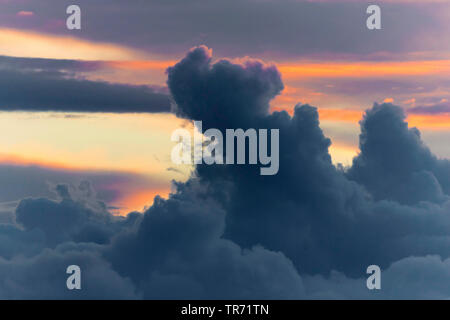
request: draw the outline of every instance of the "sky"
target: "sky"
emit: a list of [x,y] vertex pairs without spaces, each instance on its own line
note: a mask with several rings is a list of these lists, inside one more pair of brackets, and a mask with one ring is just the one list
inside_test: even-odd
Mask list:
[[[366,29],[368,1],[320,0],[193,0],[75,1],[81,7],[81,30],[68,30],[66,9],[74,1],[28,0],[0,0],[0,232],[0,274],[18,266],[12,287],[0,285],[0,297],[39,297],[21,281],[30,267],[42,268],[48,258],[62,265],[70,259],[79,259],[87,266],[99,266],[86,276],[93,281],[86,297],[103,297],[114,284],[123,289],[121,298],[242,297],[224,282],[214,287],[201,274],[205,269],[220,274],[220,259],[228,268],[241,268],[242,274],[230,274],[230,279],[248,285],[249,297],[294,298],[349,298],[372,297],[361,285],[362,267],[376,259],[390,279],[403,279],[402,269],[418,268],[431,277],[429,290],[416,297],[450,297],[448,290],[431,287],[443,281],[432,277],[437,271],[450,282],[449,254],[450,108],[450,2],[442,0],[380,0],[382,30]],[[199,105],[231,111],[236,118],[226,118],[219,124],[285,128],[280,145],[293,150],[281,157],[280,175],[272,178],[255,177],[251,167],[228,168],[179,166],[171,162],[172,132],[180,127],[193,131],[193,120],[217,124],[213,116],[195,110]],[[270,288],[252,288],[239,278],[248,274],[265,281],[265,273],[252,270],[257,262],[273,272]],[[48,290],[43,297],[78,297],[53,288],[55,279],[48,273]],[[388,286],[378,297],[401,298],[413,291]],[[159,265],[154,258],[139,258],[131,255],[140,250],[151,250],[168,265]],[[179,253],[195,251],[207,262],[202,267],[193,262],[194,257]],[[106,278],[93,280],[100,270],[115,279],[109,285]],[[17,253],[30,259],[24,265],[14,260]],[[168,239],[164,232],[179,234],[178,240]],[[395,231],[385,226],[390,214]],[[363,250],[362,245],[373,247],[373,256]],[[77,225],[56,230],[57,223]],[[261,86],[263,92],[252,92],[250,85]],[[361,247],[349,244],[362,236]],[[37,245],[24,250],[31,238]],[[252,232],[245,227],[250,224],[257,226]],[[68,211],[67,219],[56,215]],[[347,257],[357,257],[353,265]]]
[[[70,2],[32,1],[1,1],[0,26],[0,62],[3,88],[0,92],[2,115],[2,152],[5,163],[27,164],[68,169],[129,171],[150,176],[147,194],[168,194],[171,179],[180,179],[179,173],[164,170],[171,167],[165,146],[171,132],[182,124],[170,114],[165,70],[183,56],[186,51],[197,45],[208,45],[214,52],[214,59],[228,58],[235,62],[250,57],[275,64],[281,72],[285,88],[271,103],[272,110],[286,110],[291,113],[296,103],[308,103],[319,108],[322,129],[333,141],[330,151],[335,163],[349,165],[358,151],[359,122],[363,112],[375,102],[392,102],[406,109],[411,124],[421,129],[425,140],[439,157],[450,157],[450,152],[441,137],[449,137],[449,95],[450,46],[443,40],[450,30],[448,4],[442,1],[390,1],[383,2],[383,28],[374,32],[364,29],[367,5],[359,1],[283,1],[279,4],[272,1],[175,1],[136,1],[131,5],[125,5],[119,1],[79,1],[82,12],[82,30],[66,29],[66,9]],[[149,203],[135,201],[136,197],[126,195],[111,205],[124,208],[121,213],[141,209]],[[10,136],[10,125],[20,129],[21,134]],[[11,91],[11,76],[17,84]],[[129,130],[135,121],[143,124]],[[159,180],[158,187],[153,185],[154,178]],[[57,134],[65,127],[64,135]]]

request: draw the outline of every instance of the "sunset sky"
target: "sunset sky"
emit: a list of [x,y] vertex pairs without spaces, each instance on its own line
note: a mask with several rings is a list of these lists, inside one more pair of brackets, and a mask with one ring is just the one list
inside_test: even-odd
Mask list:
[[[450,40],[450,2],[429,0],[379,1],[382,9],[382,30],[368,31],[365,25],[367,3],[363,1],[281,1],[259,0],[205,2],[194,0],[188,3],[167,1],[136,1],[133,6],[124,1],[76,1],[82,11],[82,30],[66,30],[66,8],[72,1],[57,1],[0,0],[0,162],[5,171],[0,186],[11,190],[0,194],[0,208],[12,208],[17,201],[27,196],[50,196],[42,186],[88,179],[113,212],[123,214],[152,205],[154,195],[168,196],[171,179],[186,181],[190,168],[178,168],[170,161],[170,151],[174,144],[169,140],[173,130],[182,127],[192,128],[191,123],[170,113],[166,69],[181,59],[194,46],[205,45],[213,51],[215,61],[224,58],[238,63],[250,57],[275,65],[281,73],[285,88],[271,103],[272,111],[287,110],[291,115],[297,103],[306,103],[318,108],[322,130],[332,141],[330,152],[334,162],[349,166],[358,151],[359,122],[364,111],[375,103],[389,102],[404,108],[407,112],[409,124],[420,129],[424,140],[435,154],[443,158],[450,158]],[[34,174],[24,179],[21,170],[33,170]]]
[[[0,299],[246,299],[450,299],[450,0],[69,0],[0,0]],[[194,133],[196,120],[217,137],[228,129],[261,130],[245,162],[177,164],[172,159],[174,130],[184,129]],[[77,4],[81,11],[81,29],[68,30],[66,8]],[[380,5],[381,29],[370,30],[366,25],[369,5]],[[276,174],[261,174],[266,152],[276,167]],[[76,266],[81,272],[78,289],[70,279],[76,279],[66,270]],[[264,133],[270,133],[270,146],[264,145]],[[381,287],[367,281],[381,277]],[[225,144],[222,156],[232,154]],[[259,163],[251,160],[257,152]],[[204,150],[211,145],[203,140]]]

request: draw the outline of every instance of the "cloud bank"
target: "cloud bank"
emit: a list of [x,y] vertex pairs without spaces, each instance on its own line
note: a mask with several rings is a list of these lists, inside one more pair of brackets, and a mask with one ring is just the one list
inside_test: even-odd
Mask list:
[[[437,159],[421,141],[419,130],[408,127],[401,109],[390,104],[376,105],[366,112],[361,122],[360,153],[348,169],[333,166],[328,150],[332,142],[322,132],[316,107],[298,104],[292,117],[285,112],[268,113],[268,104],[284,87],[277,68],[253,59],[238,65],[225,60],[212,63],[211,51],[205,47],[197,47],[188,52],[185,58],[168,70],[168,85],[179,116],[193,120],[202,120],[204,128],[280,128],[280,170],[276,176],[259,176],[257,168],[246,165],[197,165],[193,176],[185,183],[174,182],[174,192],[166,200],[156,196],[153,206],[143,213],[131,213],[126,217],[112,217],[106,209],[73,195],[65,184],[58,187],[60,200],[23,199],[16,209],[14,223],[1,225],[0,233],[0,298],[139,298],[150,299],[173,298],[277,299],[346,298],[449,298],[450,262],[450,165],[448,161]],[[85,273],[83,290],[73,293],[65,289],[65,266],[77,263]],[[382,267],[382,290],[378,292],[367,291],[365,270],[372,263]]]
[[0,110],[7,111],[48,111],[71,112],[149,113],[160,112],[170,112],[171,105],[169,97],[162,88],[155,87],[118,84],[101,81],[91,81],[78,76],[77,72],[89,71],[101,68],[101,62],[85,62],[70,60],[31,59],[24,58],[0,57]]

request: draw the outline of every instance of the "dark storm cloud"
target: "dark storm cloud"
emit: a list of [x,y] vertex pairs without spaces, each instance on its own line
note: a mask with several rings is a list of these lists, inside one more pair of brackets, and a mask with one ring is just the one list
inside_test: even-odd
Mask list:
[[[0,298],[128,298],[132,297],[157,298],[222,298],[226,297],[245,298],[300,298],[303,294],[302,280],[292,263],[281,253],[271,252],[259,246],[245,251],[231,241],[222,238],[225,212],[213,201],[199,198],[203,188],[192,181],[189,188],[179,185],[179,192],[167,201],[157,198],[153,207],[143,216],[137,213],[130,214],[125,218],[113,217],[104,211],[94,211],[80,200],[64,199],[58,202],[45,199],[29,199],[21,201],[16,212],[17,222],[22,229],[12,225],[0,226],[0,239],[5,239],[0,246]],[[71,264],[78,264],[83,270],[83,291],[80,296],[65,289],[65,268]],[[111,245],[107,245],[112,237],[113,232],[118,234]],[[23,278],[32,271],[35,276]],[[67,189],[62,186],[63,192],[67,196]],[[26,256],[20,260],[16,255]],[[105,282],[110,278],[110,284]]]
[[[73,244],[69,243],[52,250],[44,250],[35,256],[27,258],[15,258],[8,260],[0,258],[0,299],[134,299],[139,298],[131,281],[118,275],[115,271],[111,269],[109,264],[98,255],[98,248],[91,244]],[[67,277],[66,268],[74,263],[82,268],[84,280],[82,290],[69,291],[65,284]]]
[[[225,235],[246,248],[259,243],[268,249],[283,251],[301,270],[311,273],[326,273],[333,269],[340,270],[357,276],[374,259],[381,265],[386,266],[394,259],[399,259],[414,253],[414,247],[404,243],[403,235],[400,230],[383,229],[379,223],[386,215],[397,221],[399,226],[405,224],[409,226],[408,232],[418,235],[437,232],[449,227],[449,218],[441,207],[410,208],[394,202],[373,202],[362,186],[351,181],[333,166],[328,150],[331,141],[324,136],[320,128],[316,109],[307,105],[298,105],[292,118],[285,112],[256,116],[247,120],[243,127],[280,128],[280,169],[278,174],[272,177],[255,175],[255,169],[250,166],[197,166],[197,174],[201,180],[210,184],[211,194],[216,195],[227,211],[227,226]],[[207,101],[210,106],[214,106],[215,112],[198,108],[194,120],[204,120],[204,131],[212,124],[220,123],[223,127],[232,128],[241,120],[240,116],[247,113],[246,94],[232,89],[227,73],[217,74],[204,48],[197,48],[176,66],[169,70],[169,87],[179,108],[186,112]],[[412,177],[417,180],[417,185],[409,186],[417,193],[434,201],[442,202],[447,200],[449,169],[445,162],[436,166],[441,180],[436,179],[424,169]],[[388,106],[382,106],[388,122],[384,125],[373,125],[375,135],[391,132],[397,133],[408,124],[396,119],[396,113],[390,114]],[[402,140],[393,136],[388,150],[379,150],[384,154],[391,151],[399,144],[398,148],[412,149],[412,153],[421,151],[422,143],[417,137],[404,146]],[[224,83],[222,94],[197,96],[197,83],[204,83],[203,92],[214,92],[215,83]],[[251,70],[245,67],[230,66],[230,71],[234,70],[250,83],[255,76]],[[255,96],[254,100],[275,96],[276,92],[269,90],[273,86],[265,85],[268,90]],[[447,255],[450,251],[444,247],[435,249],[430,246],[426,250]],[[405,167],[416,164],[409,162],[418,160],[401,157]],[[186,72],[198,75],[195,82],[188,82]],[[266,79],[273,71],[269,68],[257,77]],[[220,112],[230,107],[239,112],[229,113]],[[224,100],[223,95],[235,103],[232,107]],[[274,87],[280,79],[270,78]],[[212,75],[216,76],[214,82],[207,81]],[[393,251],[384,249],[389,242]],[[377,106],[367,114],[376,113]],[[201,56],[203,51],[202,61],[193,58]],[[431,216],[426,210],[437,212]],[[380,141],[381,147],[389,141]],[[372,226],[380,225],[381,230]]]
[[[317,109],[308,105],[298,105],[292,117],[285,112],[267,113],[267,103],[280,92],[283,84],[275,68],[251,60],[239,65],[222,60],[213,65],[207,48],[199,47],[190,51],[185,58],[168,71],[168,83],[180,116],[204,121],[204,129],[214,126],[221,128],[247,127],[280,129],[280,170],[276,176],[261,176],[253,166],[197,165],[193,176],[186,183],[175,183],[173,192],[168,199],[155,198],[153,206],[142,214],[133,213],[124,218],[111,217],[102,206],[93,206],[93,198],[75,197],[68,186],[57,187],[61,200],[29,199],[21,201],[16,211],[17,226],[0,227],[0,235],[9,246],[0,250],[0,297],[40,297],[83,298],[87,297],[152,298],[382,298],[446,298],[450,297],[449,281],[450,233],[449,162],[437,161],[421,141],[417,129],[408,129],[400,108],[389,105],[376,105],[367,112],[362,122],[361,153],[348,172],[333,165],[328,150],[331,142],[320,129]],[[65,291],[64,265],[77,262],[87,271],[86,285],[80,293]],[[409,190],[418,199],[404,198],[402,193],[384,194],[363,173],[371,170],[383,178],[395,177],[385,187]],[[381,292],[369,292],[365,286],[365,270],[370,264],[378,264],[383,268]],[[412,179],[407,186],[397,179],[397,174]]]
[[61,201],[50,200],[46,198],[30,198],[21,200],[16,209],[15,214],[15,221],[19,225],[26,231],[38,231],[42,233],[44,242],[46,247],[54,247],[61,243],[70,241],[103,244],[108,243],[112,235],[121,229],[127,220],[112,216],[108,211],[105,204],[97,199],[94,192],[91,187],[89,182],[85,181],[75,187],[63,184],[56,185],[55,189]]
[[9,111],[48,111],[71,112],[110,112],[123,113],[127,112],[134,113],[170,112],[170,102],[169,97],[162,88],[141,85],[141,86],[118,84],[100,81],[91,81],[78,76],[78,72],[90,72],[104,67],[101,62],[89,62],[70,60],[59,60],[6,57],[2,56],[0,60],[0,110]]
[[[148,49],[152,52],[177,56],[182,51],[195,45],[204,44],[214,48],[220,56],[267,55],[268,59],[275,56],[294,57],[301,55],[331,54],[356,54],[362,56],[378,52],[437,51],[450,48],[445,41],[433,41],[444,36],[449,29],[447,22],[439,13],[448,11],[448,4],[440,3],[425,7],[415,3],[381,3],[383,30],[372,32],[366,28],[366,10],[370,2],[362,1],[343,2],[279,1],[232,0],[228,1],[217,0],[173,1],[135,1],[131,4],[127,2],[106,0],[96,1],[79,0],[77,4],[82,8],[83,20],[82,32],[74,32],[67,30],[64,23],[66,18],[65,10],[71,1],[58,1],[44,0],[38,2],[28,1],[24,4],[14,3],[4,4],[0,21],[3,26],[29,29],[82,37],[98,41],[114,42],[140,48]],[[14,15],[21,10],[28,10],[36,13],[32,18],[20,19]]]
[[388,104],[384,105],[375,105],[372,110],[367,111],[361,123],[360,148],[361,152],[354,160],[352,168],[348,172],[349,177],[365,186],[376,199],[388,199],[407,204],[414,204],[425,200],[435,202],[441,202],[447,200],[450,193],[450,160],[438,160],[422,142],[419,130],[415,128],[408,128],[403,110],[401,108]]
[[[172,95],[177,104],[174,111],[178,116],[193,119],[201,119],[207,128],[213,127],[222,128],[247,126],[255,118],[268,115],[269,103],[272,98],[280,93],[284,88],[280,74],[274,65],[266,66],[261,62],[254,60],[246,61],[243,66],[237,65],[225,60],[216,62],[210,70],[211,52],[203,46],[190,52],[187,57],[175,66],[168,69],[168,85],[171,90]],[[234,91],[234,95],[227,95],[222,93]],[[206,89],[208,94],[204,95]]]
[[43,232],[45,236],[45,241],[48,246],[54,246],[55,244],[76,239],[80,242],[106,243],[114,230],[107,227],[110,221],[111,216],[106,214],[101,215],[96,211],[91,210],[70,199],[64,199],[59,203],[46,199],[30,199],[22,200],[18,206],[16,212],[16,221],[27,230],[32,230],[37,229]]
[[284,298],[300,298],[304,292],[301,279],[292,263],[281,253],[269,251],[261,247],[255,247],[244,250],[231,241],[222,238],[225,226],[225,212],[215,202],[210,200],[207,191],[194,180],[184,185],[180,185],[177,193],[168,200],[156,198],[155,203],[146,213],[136,232],[125,234],[116,238],[111,248],[107,249],[106,257],[112,261],[113,268],[123,275],[133,279],[146,298],[213,299],[229,298],[242,299],[265,299],[273,297]]
[[362,279],[348,278],[344,274],[337,272],[332,272],[328,278],[320,276],[306,276],[303,278],[305,287],[311,288],[308,294],[308,299],[405,299],[405,297],[412,299],[448,299],[450,292],[447,285],[450,280],[450,259],[444,260],[437,256],[426,256],[422,257],[410,257],[397,261],[382,273],[382,289],[377,292],[369,292],[366,287],[365,283]]

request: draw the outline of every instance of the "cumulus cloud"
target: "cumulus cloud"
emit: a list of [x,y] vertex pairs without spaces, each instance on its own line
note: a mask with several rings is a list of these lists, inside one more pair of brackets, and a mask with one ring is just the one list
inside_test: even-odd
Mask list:
[[[7,260],[0,257],[0,299],[136,299],[141,297],[135,292],[135,288],[130,280],[122,277],[115,272],[106,261],[99,256],[98,249],[94,245],[66,243],[54,250],[45,249],[37,255],[29,258],[17,257]],[[67,278],[66,267],[74,264],[81,267],[83,279],[82,290],[73,291],[67,290],[65,283]]]
[[301,279],[291,261],[280,252],[272,252],[258,246],[244,250],[231,241],[222,238],[225,226],[225,212],[215,201],[209,198],[208,191],[194,180],[184,185],[179,185],[179,190],[167,200],[156,198],[155,203],[145,214],[136,231],[116,238],[106,255],[120,274],[133,278],[144,293],[144,298],[187,298],[218,299],[228,298],[239,299],[265,299],[275,297],[287,299],[301,297],[303,288]]
[[[0,228],[0,237],[9,245],[0,248],[0,295],[8,297],[58,297],[62,298],[109,297],[112,291],[122,287],[120,298],[254,298],[445,298],[450,296],[447,285],[449,279],[450,235],[449,167],[447,161],[437,159],[421,141],[419,131],[408,127],[401,109],[389,104],[376,105],[367,111],[361,123],[360,152],[350,169],[337,168],[332,164],[328,149],[332,143],[322,132],[316,107],[298,104],[292,117],[285,112],[268,113],[268,104],[284,87],[275,67],[252,60],[237,64],[224,60],[213,63],[209,48],[199,47],[191,50],[184,59],[168,70],[168,84],[179,116],[192,120],[202,120],[205,128],[276,128],[280,130],[280,170],[276,176],[262,176],[252,165],[197,165],[191,178],[186,183],[175,183],[173,192],[167,200],[156,196],[153,206],[143,213],[133,213],[125,217],[112,217],[104,207],[94,205],[83,195],[76,197],[68,186],[57,186],[61,200],[25,199],[18,205],[15,215],[17,225]],[[87,272],[86,291],[79,295],[65,291],[64,265],[78,261]],[[382,291],[370,293],[365,286],[366,267],[376,263],[382,267]],[[45,281],[44,291],[40,294],[32,288]],[[96,279],[97,271],[113,279],[107,284],[103,275]],[[59,275],[50,279],[50,271]]]
[[[361,274],[373,258],[381,265],[386,266],[394,259],[399,259],[414,253],[414,246],[404,243],[404,229],[384,228],[380,222],[389,217],[401,225],[407,225],[411,234],[439,233],[448,226],[447,207],[428,205],[424,207],[405,207],[401,203],[385,201],[391,197],[377,198],[385,202],[375,202],[369,188],[362,187],[363,183],[356,183],[334,167],[328,151],[331,141],[324,136],[319,124],[317,109],[307,105],[297,105],[293,117],[282,112],[243,120],[239,117],[248,112],[246,100],[240,99],[241,93],[225,85],[221,95],[214,94],[197,97],[195,84],[191,86],[184,73],[186,63],[206,50],[200,47],[190,52],[185,59],[169,71],[169,87],[179,108],[187,111],[206,100],[217,108],[228,108],[228,104],[222,102],[222,96],[233,97],[235,112],[225,119],[222,112],[211,112],[198,107],[195,120],[202,120],[206,122],[205,130],[211,124],[221,123],[224,127],[232,128],[240,121],[246,121],[243,127],[280,128],[280,170],[277,175],[269,177],[257,176],[252,166],[197,166],[196,173],[200,179],[209,183],[213,193],[227,210],[225,235],[245,247],[261,244],[270,249],[282,251],[303,271],[311,273],[327,273],[333,270],[340,270],[353,275]],[[392,107],[395,112],[389,113],[390,107],[384,104],[381,108],[386,113],[387,125],[373,125],[375,134],[387,133],[387,126],[394,135],[408,124],[402,120],[401,109]],[[226,74],[217,74],[209,59],[203,59],[201,63],[190,64],[205,80],[215,74],[215,83],[229,83]],[[447,178],[440,173],[441,182],[425,174],[414,176],[420,185],[424,181],[439,191],[439,201],[445,202],[448,193]],[[404,148],[413,152],[429,152],[415,135]],[[240,72],[243,78],[257,76],[245,65],[229,67]],[[272,81],[273,87],[279,82],[279,78],[267,76],[274,72],[269,68],[260,77]],[[205,81],[204,92],[213,92],[213,82]],[[407,165],[417,159],[406,156],[401,159]],[[436,164],[436,169],[446,173],[449,169],[444,165]],[[430,247],[431,252],[447,254],[445,247],[438,250]],[[431,193],[436,190],[416,189],[417,193]],[[177,88],[182,88],[183,98],[179,101]],[[379,107],[375,106],[368,114],[376,113]],[[385,249],[388,242],[393,250]]]
[[389,199],[408,204],[414,204],[426,200],[434,202],[441,202],[447,200],[450,192],[450,162],[446,160],[438,160],[422,142],[419,130],[415,128],[408,128],[403,110],[398,107],[388,104],[383,105],[375,105],[371,110],[367,111],[361,123],[360,147],[361,153],[353,160],[353,165],[348,174],[350,178],[365,186],[376,199]]
[[138,190],[146,190],[161,189],[167,187],[162,181],[147,176],[129,172],[119,171],[85,170],[54,168],[39,166],[39,164],[11,164],[5,163],[0,165],[0,212],[4,212],[8,215],[15,210],[19,200],[29,197],[35,197],[48,198],[52,200],[57,200],[64,197],[60,191],[58,197],[55,192],[58,187],[61,191],[61,185],[66,185],[71,186],[69,191],[73,198],[80,199],[80,193],[86,192],[79,189],[86,187],[86,180],[92,187],[90,196],[95,197],[109,206],[120,205],[121,200],[131,195]]
[[421,257],[409,257],[395,262],[388,268],[383,271],[382,276],[381,291],[371,291],[367,290],[364,278],[349,278],[345,274],[333,271],[327,278],[319,275],[312,276],[308,275],[302,278],[306,289],[306,298],[311,299],[409,299],[448,299],[450,296],[450,291],[448,286],[450,266],[450,259],[443,260],[438,256],[425,256]]
[[[252,123],[254,119],[268,115],[270,101],[284,89],[280,74],[274,65],[268,66],[257,60],[246,60],[243,65],[234,64],[226,60],[221,60],[214,64],[211,64],[212,51],[202,46],[189,52],[187,56],[180,62],[167,70],[168,76],[167,82],[176,103],[175,113],[179,116],[191,119],[202,120],[206,128],[222,128],[247,126]],[[226,94],[231,91],[234,94]]]

